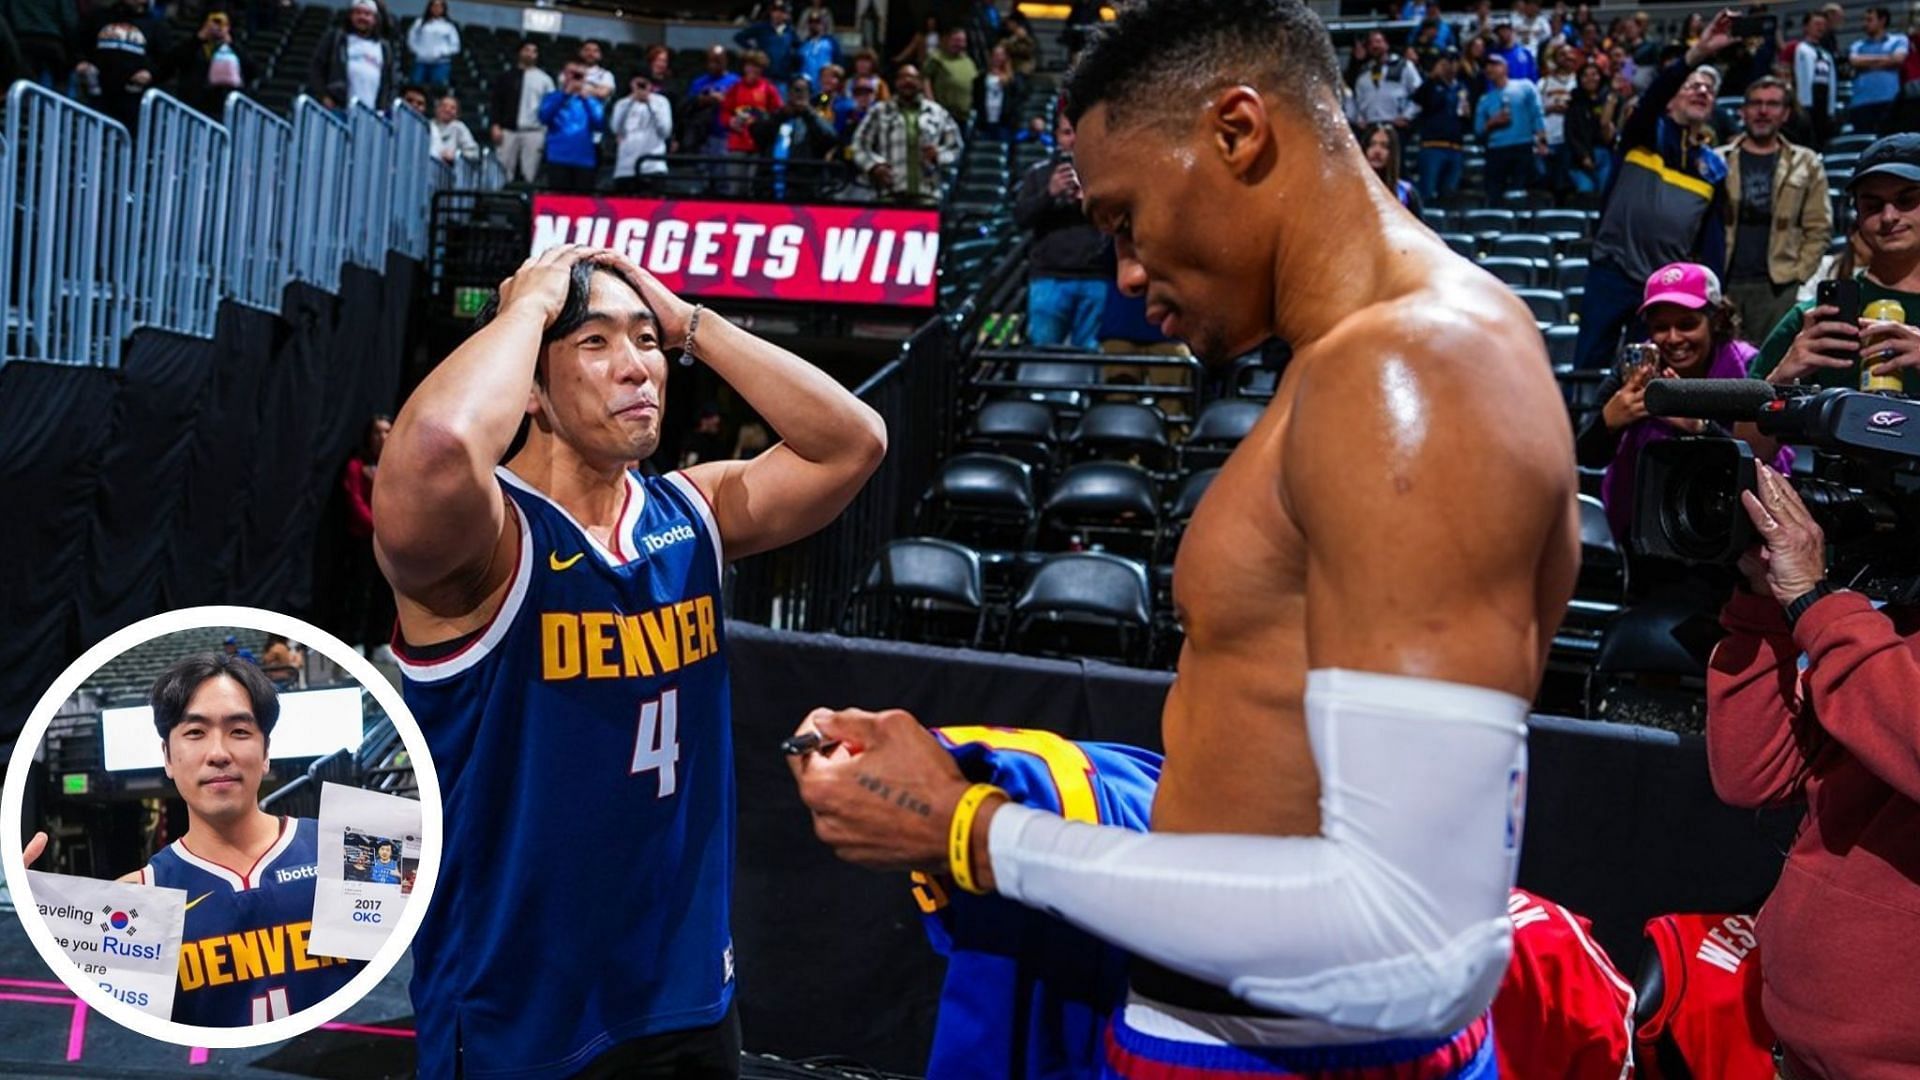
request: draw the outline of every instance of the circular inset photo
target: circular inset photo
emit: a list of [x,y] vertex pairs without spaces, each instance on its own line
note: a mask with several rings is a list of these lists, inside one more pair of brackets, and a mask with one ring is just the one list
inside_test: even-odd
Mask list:
[[76,995],[108,1018],[149,1037],[194,1047],[245,1048],[294,1037],[333,1019],[378,985],[407,949],[431,898],[441,847],[440,796],[425,741],[397,691],[372,664],[338,639],[297,619],[253,608],[209,607],[170,612],[135,624],[97,644],[57,679],[26,722],[0,792],[0,847],[13,900],[35,950]]

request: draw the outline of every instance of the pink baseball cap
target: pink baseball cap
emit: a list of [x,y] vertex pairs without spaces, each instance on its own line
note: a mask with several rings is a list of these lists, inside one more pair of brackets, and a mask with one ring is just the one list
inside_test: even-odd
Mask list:
[[1717,305],[1722,300],[1722,289],[1717,276],[1705,266],[1691,263],[1672,263],[1654,272],[1646,283],[1643,303],[1638,310],[1643,314],[1654,304],[1671,303],[1698,310]]

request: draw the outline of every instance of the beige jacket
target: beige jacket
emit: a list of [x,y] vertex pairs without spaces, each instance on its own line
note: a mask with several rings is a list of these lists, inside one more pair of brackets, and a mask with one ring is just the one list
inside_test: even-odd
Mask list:
[[[1828,181],[1821,158],[1812,151],[1780,138],[1781,150],[1776,157],[1773,180],[1773,226],[1769,235],[1767,259],[1768,273],[1774,285],[1802,284],[1816,273],[1833,231]],[[1725,183],[1729,198],[1726,239],[1729,266],[1732,262],[1742,193],[1739,151],[1746,138],[1743,134],[1718,150],[1729,167]]]

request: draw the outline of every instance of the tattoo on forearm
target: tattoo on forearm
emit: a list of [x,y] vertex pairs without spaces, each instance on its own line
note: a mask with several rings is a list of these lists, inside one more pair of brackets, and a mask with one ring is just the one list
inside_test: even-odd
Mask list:
[[860,786],[882,799],[892,801],[895,805],[924,818],[932,815],[932,809],[929,804],[904,788],[896,794],[889,784],[868,774],[857,774],[857,781]]

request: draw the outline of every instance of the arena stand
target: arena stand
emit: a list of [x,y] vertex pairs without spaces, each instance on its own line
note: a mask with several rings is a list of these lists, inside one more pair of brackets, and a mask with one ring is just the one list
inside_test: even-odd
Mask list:
[[[907,1073],[922,1062],[940,976],[904,882],[844,867],[813,841],[774,744],[794,725],[794,701],[911,708],[930,722],[1004,722],[1157,747],[1157,712],[1181,638],[1170,608],[1171,566],[1180,532],[1210,477],[1272,395],[1283,355],[1258,353],[1214,374],[1177,346],[1116,339],[1098,354],[1034,348],[1022,336],[1026,252],[1008,217],[1008,187],[1038,159],[1033,149],[974,144],[953,177],[944,211],[940,307],[858,391],[887,419],[893,447],[879,473],[842,517],[809,541],[738,565],[730,594],[742,806],[737,930],[748,1049],[792,1056],[839,1055]],[[150,95],[140,140],[26,87],[9,94],[1,191],[5,346],[0,359],[0,498],[20,508],[0,584],[10,631],[0,649],[0,727],[15,734],[35,696],[70,658],[109,631],[156,610],[218,600],[300,611],[315,606],[317,539],[334,475],[368,415],[394,403],[428,277],[439,283],[455,201],[500,196],[497,171],[427,162],[419,118],[354,113],[342,124],[299,96],[307,57],[333,11],[299,7],[246,47],[262,79],[211,126]],[[1584,566],[1531,735],[1530,837],[1521,883],[1595,918],[1599,938],[1630,971],[1645,917],[1664,910],[1749,910],[1773,882],[1790,817],[1732,812],[1713,797],[1698,736],[1583,718],[1615,715],[1626,690],[1696,696],[1698,673],[1648,661],[1618,629],[1630,598],[1625,563],[1597,510],[1597,476],[1583,476]],[[1595,378],[1567,368],[1596,209],[1470,194],[1425,216],[1450,245],[1515,287],[1539,320],[1575,423],[1592,408]],[[286,1069],[325,1076],[329,1061],[404,1073],[404,1038],[330,1031],[279,1051]],[[470,128],[484,132],[486,82],[509,63],[519,31],[470,27],[452,78]],[[29,163],[67,152],[82,132],[100,148],[68,191],[35,184]],[[354,1014],[398,1030],[409,1015],[402,968]],[[314,767],[397,777],[390,732],[374,732],[360,754]],[[71,221],[97,220],[97,258],[36,262]],[[274,1056],[220,1051],[210,1060],[222,1073],[274,1067]],[[142,180],[167,167],[207,179],[183,193]],[[1841,136],[1827,157],[1838,175],[1861,137]],[[607,66],[637,69],[638,48],[617,44]],[[58,1061],[41,1036],[14,1061]],[[795,911],[834,913],[795,935]],[[559,38],[542,58],[570,55],[579,39]],[[94,1037],[117,1047],[127,1036],[100,1024]],[[303,772],[277,798],[307,797]],[[676,70],[698,70],[698,51],[680,52]],[[1485,159],[1470,151],[1466,176],[1476,184]],[[1341,24],[1337,40],[1376,26]]]

